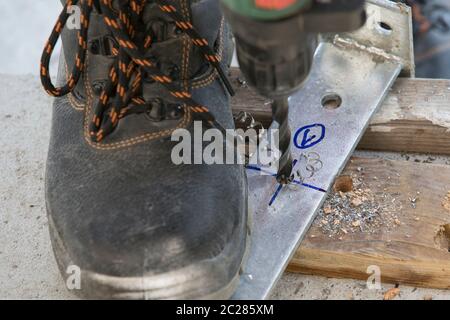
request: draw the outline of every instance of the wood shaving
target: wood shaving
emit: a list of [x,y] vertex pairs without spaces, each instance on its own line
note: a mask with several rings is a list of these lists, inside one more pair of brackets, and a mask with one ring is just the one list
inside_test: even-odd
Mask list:
[[447,195],[445,197],[443,203],[442,201],[442,205],[444,208],[445,209],[450,212],[450,191],[448,191]]
[[383,300],[392,300],[396,298],[400,293],[400,289],[398,288],[394,288],[389,290],[384,294],[384,296]]
[[331,207],[329,206],[325,207],[323,209],[324,214],[328,215],[332,213],[333,211]]

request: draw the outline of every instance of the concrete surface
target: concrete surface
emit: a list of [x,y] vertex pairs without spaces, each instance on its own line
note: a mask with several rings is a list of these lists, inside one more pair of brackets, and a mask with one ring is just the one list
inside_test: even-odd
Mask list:
[[[9,49],[0,51],[0,73],[15,74],[24,74],[31,73],[37,75],[39,74],[39,63],[43,48],[62,8],[61,2],[57,0],[34,1],[26,0],[20,0],[8,1],[4,0],[0,2],[0,47]],[[51,62],[51,70],[56,71],[58,64],[58,60],[59,50],[57,49]],[[60,48],[59,42],[57,48]]]
[[[0,193],[1,197],[0,216],[0,299],[70,299],[74,298],[66,289],[57,269],[51,250],[47,227],[44,198],[44,166],[48,141],[51,112],[51,99],[44,94],[36,77],[0,75],[0,123],[3,133],[0,137],[1,167]],[[365,283],[360,281],[331,279],[293,274],[285,274],[273,293],[273,299],[382,299],[384,292],[395,286],[385,284],[381,290],[367,290]],[[420,299],[432,297],[436,299],[450,299],[450,291],[443,291],[422,289],[400,286],[400,299]]]

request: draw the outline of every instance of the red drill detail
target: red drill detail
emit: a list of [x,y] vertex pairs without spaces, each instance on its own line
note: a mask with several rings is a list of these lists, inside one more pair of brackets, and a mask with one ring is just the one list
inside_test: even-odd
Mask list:
[[298,1],[296,0],[255,0],[255,3],[256,7],[263,9],[270,10],[283,10],[296,3]]

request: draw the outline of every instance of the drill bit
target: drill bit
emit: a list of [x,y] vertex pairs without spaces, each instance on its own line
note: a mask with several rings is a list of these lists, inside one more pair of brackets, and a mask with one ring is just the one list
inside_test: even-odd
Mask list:
[[279,160],[279,164],[277,176],[277,181],[282,184],[289,184],[291,181],[292,172],[292,168],[291,139],[291,131],[289,125],[289,108],[288,97],[285,98],[275,99],[272,105],[272,110],[273,120],[278,123],[279,137],[279,147],[281,154],[281,156]]

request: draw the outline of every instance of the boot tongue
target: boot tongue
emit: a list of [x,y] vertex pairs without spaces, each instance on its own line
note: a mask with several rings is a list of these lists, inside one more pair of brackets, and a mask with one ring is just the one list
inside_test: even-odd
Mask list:
[[215,0],[195,0],[191,6],[192,10],[192,22],[197,31],[204,37],[206,38],[211,47],[215,42],[218,37],[221,26],[223,22],[223,17],[219,2]]
[[[158,67],[162,72],[176,81],[180,82],[182,89],[187,90],[189,80],[203,72],[209,69],[204,67],[207,63],[204,57],[193,43],[189,36],[177,28],[175,23],[168,15],[161,11],[156,3],[150,2],[144,10],[143,20],[148,32],[154,37],[154,42],[146,54],[151,58],[157,62]],[[178,12],[183,16],[185,20],[193,23],[194,27],[202,36],[206,38],[210,46],[213,46],[219,35],[219,31],[223,22],[221,10],[217,0],[198,0],[194,1],[184,0],[170,2],[176,7]],[[159,84],[150,80],[144,87],[144,97],[149,99],[156,96],[173,103],[178,102],[172,95]],[[192,2],[189,9],[189,2]]]
[[[146,57],[150,58],[164,74],[170,77],[176,82],[181,82],[187,79],[186,64],[187,55],[190,51],[188,47],[190,42],[186,35],[178,30],[174,21],[158,8],[160,7],[153,2],[149,2],[144,10],[143,16],[143,20],[146,30],[141,30],[152,37],[153,43],[146,53]],[[147,75],[143,92],[145,99],[151,99],[157,97],[169,102],[176,102],[176,99],[161,85],[152,80],[149,74]],[[179,9],[179,1],[175,1],[173,5]]]
[[[208,70],[208,64],[191,39],[177,28],[175,22],[165,13],[159,7],[154,1],[147,1],[142,18],[146,28],[142,34],[149,33],[155,37],[153,44],[146,54],[153,61],[157,63],[159,69],[165,74],[180,83],[180,89],[188,90],[189,80],[200,75]],[[219,35],[220,26],[223,22],[220,7],[217,0],[173,0],[169,1],[185,19],[192,22],[195,28],[202,36],[206,38],[210,46],[214,45]],[[158,97],[172,103],[179,102],[162,86],[148,78],[144,85],[143,96],[147,99]],[[92,19],[92,24],[97,31],[90,30],[91,35],[99,36],[107,32],[103,27],[103,18]],[[97,62],[90,65],[92,73],[100,75],[92,78],[101,78],[105,72],[95,72]],[[129,0],[113,0],[113,7],[118,10],[120,2]],[[97,56],[93,59],[106,60],[102,57]],[[97,68],[109,70],[108,68],[101,67],[102,63]]]

